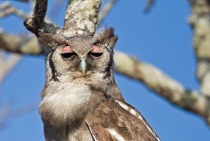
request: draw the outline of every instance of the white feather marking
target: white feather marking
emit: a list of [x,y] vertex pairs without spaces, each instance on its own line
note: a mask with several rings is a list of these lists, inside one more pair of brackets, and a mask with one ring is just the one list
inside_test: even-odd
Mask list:
[[121,102],[117,101],[121,107],[128,111],[129,110],[128,106],[124,104]]
[[113,136],[119,141],[125,141],[123,137],[118,134],[114,129],[108,128],[108,132]]
[[142,120],[143,120],[142,116],[139,115],[138,118]]
[[90,129],[93,139],[95,140],[93,141],[98,141],[95,137],[91,130]]
[[91,128],[87,122],[85,123],[87,124],[89,131],[90,131],[92,136],[94,140],[94,141],[98,141],[95,137],[93,133]]
[[135,110],[131,109],[130,108],[130,113],[136,116],[137,116],[137,114]]
[[116,100],[117,103],[123,108],[128,111],[135,116],[137,116],[142,122],[143,120],[143,122],[148,129],[158,140],[159,141],[160,141],[160,140],[153,131],[147,124],[147,122],[146,124],[142,116],[135,111],[135,110],[130,107],[130,108],[125,104],[121,102]]

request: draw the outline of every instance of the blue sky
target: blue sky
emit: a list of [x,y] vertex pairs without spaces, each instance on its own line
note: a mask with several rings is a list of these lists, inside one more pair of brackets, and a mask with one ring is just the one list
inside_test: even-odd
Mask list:
[[[199,85],[195,77],[196,65],[192,43],[192,31],[187,22],[187,19],[190,13],[190,8],[187,1],[179,0],[165,0],[157,1],[151,12],[147,14],[143,13],[143,9],[147,0],[143,1],[119,1],[101,25],[111,26],[115,28],[116,34],[120,37],[115,47],[117,49],[132,55],[141,60],[149,63],[157,67],[171,77],[179,82],[187,88],[199,90]],[[198,116],[180,109],[174,106],[153,92],[152,92],[139,82],[127,78],[116,73],[116,80],[121,90],[126,101],[138,109],[158,134],[162,141],[210,141],[210,133],[209,128],[202,119]],[[32,56],[24,55],[18,64],[6,78],[1,87],[1,97],[4,102],[10,100],[13,108],[25,105],[35,101],[40,101],[40,93],[43,87],[45,79],[44,56]],[[0,141],[44,141],[43,130],[43,124],[37,110],[23,116],[9,120],[6,125],[4,130],[0,130]],[[14,16],[11,16],[0,20],[0,27],[7,32],[14,34],[23,34],[28,33],[23,26],[21,19]],[[65,9],[65,5],[59,10],[58,17],[54,19],[58,25],[62,26]],[[21,3],[12,2],[15,6],[19,7],[25,11],[29,11],[29,5]],[[51,0],[50,7],[52,7]]]

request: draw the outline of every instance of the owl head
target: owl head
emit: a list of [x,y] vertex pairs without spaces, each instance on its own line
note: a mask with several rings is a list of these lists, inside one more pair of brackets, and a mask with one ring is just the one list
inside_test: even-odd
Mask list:
[[118,38],[118,37],[114,35],[114,30],[111,28],[107,29],[104,27],[92,36],[83,36],[65,37],[59,34],[39,33],[38,42],[44,47],[48,49],[47,58],[47,62],[46,62],[51,69],[52,73],[55,73],[55,75],[67,75],[74,74],[78,77],[87,76],[97,72],[102,73],[111,71],[113,67],[113,48]]

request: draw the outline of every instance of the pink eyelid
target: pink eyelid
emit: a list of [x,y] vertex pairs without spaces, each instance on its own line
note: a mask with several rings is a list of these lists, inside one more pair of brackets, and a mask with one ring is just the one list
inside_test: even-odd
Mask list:
[[101,52],[101,48],[95,45],[93,45],[91,52]]
[[62,53],[73,53],[74,52],[71,48],[70,46],[66,46],[62,49]]

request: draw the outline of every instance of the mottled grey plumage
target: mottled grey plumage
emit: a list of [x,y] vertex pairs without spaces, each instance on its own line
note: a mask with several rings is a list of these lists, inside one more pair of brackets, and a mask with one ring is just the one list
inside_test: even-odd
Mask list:
[[118,87],[115,82],[113,72],[113,68],[114,64],[113,59],[113,48],[117,40],[112,28],[108,29],[104,28],[92,37],[83,36],[67,37],[57,34],[39,33],[38,39],[41,45],[47,48],[46,69],[46,81],[45,86],[42,92],[42,100],[40,106],[40,112],[44,125],[44,129],[46,141],[117,141],[115,140],[124,141],[138,140],[141,141],[157,141],[159,140],[155,133],[136,109],[126,103],[125,102]]

